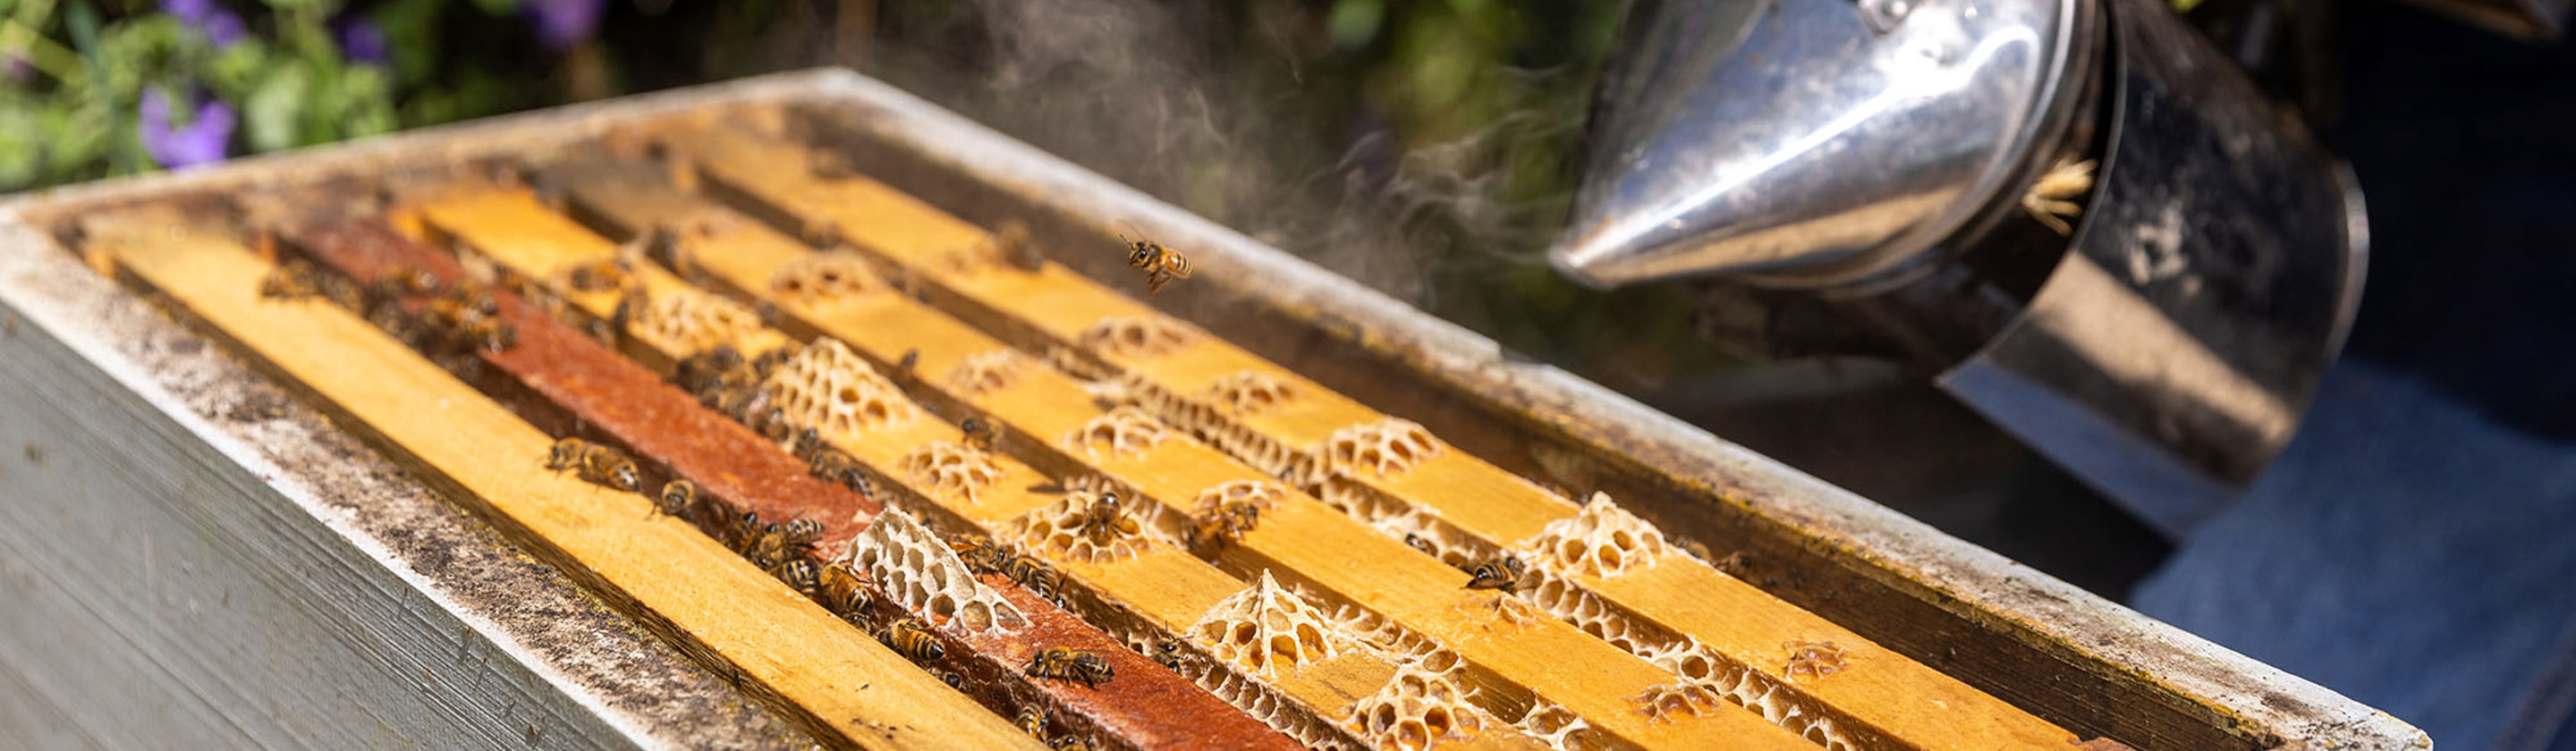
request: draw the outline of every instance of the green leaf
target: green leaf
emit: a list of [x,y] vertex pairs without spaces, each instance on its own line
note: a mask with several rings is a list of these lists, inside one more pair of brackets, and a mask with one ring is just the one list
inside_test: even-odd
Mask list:
[[14,190],[28,186],[38,179],[43,163],[44,149],[35,106],[31,102],[12,97],[0,100],[0,190]]
[[262,78],[242,105],[242,120],[250,147],[255,152],[275,151],[299,145],[299,133],[311,79],[306,69],[296,64],[276,67]]

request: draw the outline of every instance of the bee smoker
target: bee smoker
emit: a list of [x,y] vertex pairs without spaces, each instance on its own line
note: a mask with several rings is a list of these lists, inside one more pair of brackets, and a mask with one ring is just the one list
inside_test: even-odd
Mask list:
[[1623,23],[1620,49],[1596,90],[1571,223],[1550,257],[1563,274],[1598,287],[1687,279],[1705,286],[1702,330],[1724,346],[1764,357],[1865,356],[1900,360],[2167,534],[2180,535],[2251,480],[2288,441],[2355,315],[2366,257],[2367,232],[2360,196],[2347,173],[2292,116],[2264,98],[2235,65],[2154,0],[1636,0]]

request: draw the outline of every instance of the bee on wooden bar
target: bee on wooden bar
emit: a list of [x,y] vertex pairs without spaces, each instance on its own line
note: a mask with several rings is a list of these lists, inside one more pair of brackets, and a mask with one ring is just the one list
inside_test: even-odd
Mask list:
[[593,293],[615,290],[625,287],[632,278],[631,269],[625,261],[611,258],[582,263],[566,271],[564,278],[566,285],[576,291]]
[[781,524],[764,525],[745,556],[763,565],[773,565],[780,561],[805,557],[813,552],[815,544],[823,534],[821,522],[800,518]]
[[919,348],[908,348],[901,356],[896,365],[897,371],[910,372],[916,369],[920,356]]
[[559,472],[568,469],[576,470],[582,479],[591,483],[631,492],[640,488],[640,477],[635,465],[621,452],[612,448],[589,443],[576,438],[563,438],[553,445],[545,468]]
[[781,533],[790,545],[802,546],[809,550],[820,540],[825,532],[824,527],[820,521],[809,518],[799,518],[791,520],[781,527]]
[[655,513],[673,516],[685,516],[688,511],[696,505],[700,491],[695,483],[685,479],[673,479],[665,484],[656,498]]
[[791,422],[783,408],[774,407],[762,411],[752,426],[762,437],[774,443],[787,443],[799,436],[797,430]]
[[418,317],[406,310],[398,303],[389,300],[376,303],[367,315],[367,321],[411,349],[424,350],[432,340],[434,332]]
[[947,686],[954,690],[963,691],[965,687],[965,682],[962,676],[950,671],[933,668],[928,671]]
[[787,344],[763,352],[752,360],[751,365],[755,380],[768,378],[775,370],[798,354],[799,346],[792,344]]
[[1188,278],[1191,273],[1189,261],[1179,253],[1149,239],[1130,239],[1122,234],[1121,239],[1129,244],[1130,250],[1128,261],[1131,266],[1145,271],[1148,294],[1154,294],[1174,280]]
[[1051,712],[1041,706],[1030,704],[1022,707],[1015,715],[1015,725],[1031,736],[1042,740],[1046,738],[1046,729]]
[[872,599],[863,586],[861,580],[847,564],[835,562],[824,565],[820,573],[821,601],[829,610],[846,619],[852,619],[867,609],[872,603]]
[[1005,561],[1009,554],[981,535],[957,535],[948,540],[949,546],[972,571],[979,573],[1003,573]]
[[518,340],[515,328],[508,323],[497,318],[481,318],[468,323],[457,332],[467,342],[486,351],[497,352],[505,351],[516,346]]
[[877,635],[880,641],[904,656],[917,662],[941,659],[944,654],[944,648],[919,620],[912,618],[900,618],[889,623]]
[[809,463],[809,474],[829,482],[834,482],[863,495],[873,496],[873,487],[862,464],[848,454],[823,442],[816,431],[810,428],[798,435],[795,452]]
[[1087,741],[1079,736],[1068,734],[1051,739],[1047,741],[1049,751],[1090,751],[1090,746]]
[[996,552],[995,563],[1007,577],[1044,599],[1055,602],[1060,581],[1058,575],[1039,560],[1033,557],[1005,552]]
[[1520,581],[1525,573],[1525,566],[1514,556],[1506,554],[1477,565],[1470,570],[1471,578],[1464,587],[1468,589],[1491,589],[1515,594]]
[[283,264],[270,270],[261,280],[258,292],[262,298],[287,300],[304,299],[322,295],[321,280],[322,274],[308,262],[301,259],[290,259]]
[[767,572],[810,599],[821,600],[823,593],[819,568],[810,558],[800,557],[787,558],[768,567]]
[[1035,654],[1023,671],[1027,676],[1080,682],[1089,687],[1111,680],[1115,673],[1106,658],[1095,652],[1065,648],[1048,648]]
[[380,300],[408,297],[431,296],[439,293],[442,286],[437,276],[425,270],[406,266],[387,271],[378,275],[370,285],[370,292]]
[[1241,537],[1254,529],[1259,521],[1260,507],[1249,499],[1229,499],[1197,520],[1190,533],[1190,546],[1204,555],[1213,555],[1240,541]]
[[730,520],[725,528],[722,542],[738,554],[748,555],[751,548],[760,538],[767,527],[756,513],[750,510],[744,510]]
[[1179,640],[1175,639],[1158,640],[1153,658],[1157,663],[1176,672],[1182,670],[1187,656]]
[[748,363],[735,346],[724,344],[692,354],[682,359],[674,368],[674,382],[686,392],[702,395],[730,380],[736,371],[747,371]]
[[1116,493],[1104,491],[1085,509],[1079,531],[1096,546],[1106,547],[1122,535],[1135,533],[1140,529],[1137,522],[1125,516]]
[[992,451],[1001,434],[999,426],[992,421],[982,417],[971,417],[961,421],[960,426],[965,444],[980,451]]
[[1438,557],[1438,552],[1435,546],[1428,540],[1415,533],[1407,533],[1403,541],[1410,547],[1424,553]]

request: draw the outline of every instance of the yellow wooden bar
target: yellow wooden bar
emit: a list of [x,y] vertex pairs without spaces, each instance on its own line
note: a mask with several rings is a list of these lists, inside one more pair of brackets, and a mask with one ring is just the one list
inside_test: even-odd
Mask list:
[[[1910,748],[2063,748],[2075,742],[2071,733],[1683,555],[1644,571],[1606,579],[1582,576],[1577,583],[1624,613],[1683,635]],[[1004,265],[953,263],[957,251],[990,241],[990,236],[935,208],[864,177],[816,174],[805,167],[812,155],[800,146],[745,134],[694,132],[669,139],[710,185],[802,225],[819,229],[998,315],[1013,328],[1043,333],[1047,340],[1017,342],[1023,346],[1081,346],[1082,334],[1104,320],[1126,317],[1165,318],[1159,312],[1051,262],[1034,274]],[[1205,337],[1178,351],[1133,357],[1095,349],[1089,353],[1125,373],[1185,399],[1198,399],[1221,379],[1241,373],[1257,373],[1298,390],[1300,395],[1271,411],[1230,417],[1236,425],[1310,458],[1338,431],[1381,421],[1385,416],[1218,338]],[[1390,478],[1354,472],[1348,482],[1393,503],[1436,511],[1442,521],[1490,548],[1517,549],[1551,522],[1572,517],[1579,508],[1554,493],[1454,448]],[[1825,676],[1790,676],[1783,644],[1804,641],[1837,644],[1857,668]],[[1616,585],[1617,580],[1675,568],[1651,580],[1695,582],[1697,590]],[[1717,602],[1723,607],[1689,608],[1691,602]]]
[[128,225],[134,232],[101,232],[95,223],[90,241],[111,251],[122,269],[309,391],[428,472],[525,534],[515,537],[569,564],[565,569],[639,609],[788,703],[827,737],[861,748],[907,749],[1042,748],[1035,740],[749,564],[683,521],[650,513],[651,504],[639,495],[609,490],[542,467],[554,440],[350,313],[324,302],[263,300],[256,291],[270,267],[236,242],[209,232],[174,233],[167,218]]

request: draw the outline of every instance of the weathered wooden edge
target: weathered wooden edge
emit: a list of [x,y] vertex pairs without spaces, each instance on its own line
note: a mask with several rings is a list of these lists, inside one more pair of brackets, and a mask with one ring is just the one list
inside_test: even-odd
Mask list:
[[[814,78],[818,98],[836,106],[830,121],[848,136],[917,161],[912,172],[857,165],[873,176],[972,221],[989,225],[1006,209],[988,199],[1009,195],[1028,205],[1051,207],[1106,243],[1127,223],[1167,243],[1188,249],[1201,270],[1192,284],[1221,287],[1219,292],[1159,296],[1154,302],[1203,323],[1242,313],[1237,304],[1250,301],[1431,383],[1472,399],[1535,435],[1556,437],[1570,448],[1628,456],[1665,491],[1697,491],[1704,505],[1729,504],[1751,521],[1805,539],[1804,551],[1828,567],[1926,603],[2102,680],[2135,682],[2152,701],[2204,708],[2211,724],[2263,746],[2273,742],[2359,749],[2429,749],[2425,734],[2396,718],[1987,551],[1549,365],[1509,358],[1493,340],[1418,311],[1377,291],[857,73]],[[1057,257],[1095,277],[1125,271],[1118,258]],[[1775,592],[1803,606],[1841,617],[1850,613],[1792,590]],[[1920,641],[1854,628],[1881,642],[1921,647]],[[1255,347],[1260,354],[1287,362],[1300,359]],[[1436,428],[1441,419],[1405,414]],[[2069,726],[2100,730],[2099,721]]]
[[[814,741],[674,651],[550,568],[539,564],[254,372],[76,261],[70,253],[25,225],[0,222],[0,347],[14,396],[40,396],[30,375],[93,388],[86,401],[44,404],[71,414],[12,409],[5,434],[44,425],[85,431],[47,435],[60,468],[12,466],[0,486],[68,471],[84,496],[12,497],[11,509],[32,511],[40,502],[110,500],[92,489],[138,484],[161,505],[100,510],[115,546],[87,550],[94,558],[15,559],[8,569],[47,565],[113,579],[85,582],[83,613],[110,622],[117,607],[177,609],[142,626],[97,623],[121,638],[78,660],[48,655],[112,678],[72,689],[96,693],[53,697],[63,719],[102,746],[146,746],[230,737],[244,745],[332,747],[332,732],[363,746],[493,746],[531,742],[563,746],[781,749],[813,747]],[[220,542],[253,579],[291,606],[232,615],[227,591],[191,589],[192,582],[217,582],[215,570],[134,552],[155,547],[127,530],[151,515],[179,515],[196,543]],[[72,438],[153,468],[72,465]],[[219,684],[192,685],[103,669],[140,660]],[[56,526],[43,515],[13,513],[11,524],[63,540],[91,530]],[[166,715],[198,712],[191,724],[138,721],[135,709],[158,704]],[[265,651],[227,647],[282,634],[313,638]],[[292,629],[285,620],[313,619],[337,627]],[[28,440],[27,464],[35,464],[47,445]],[[141,573],[107,569],[101,561],[141,566]]]

